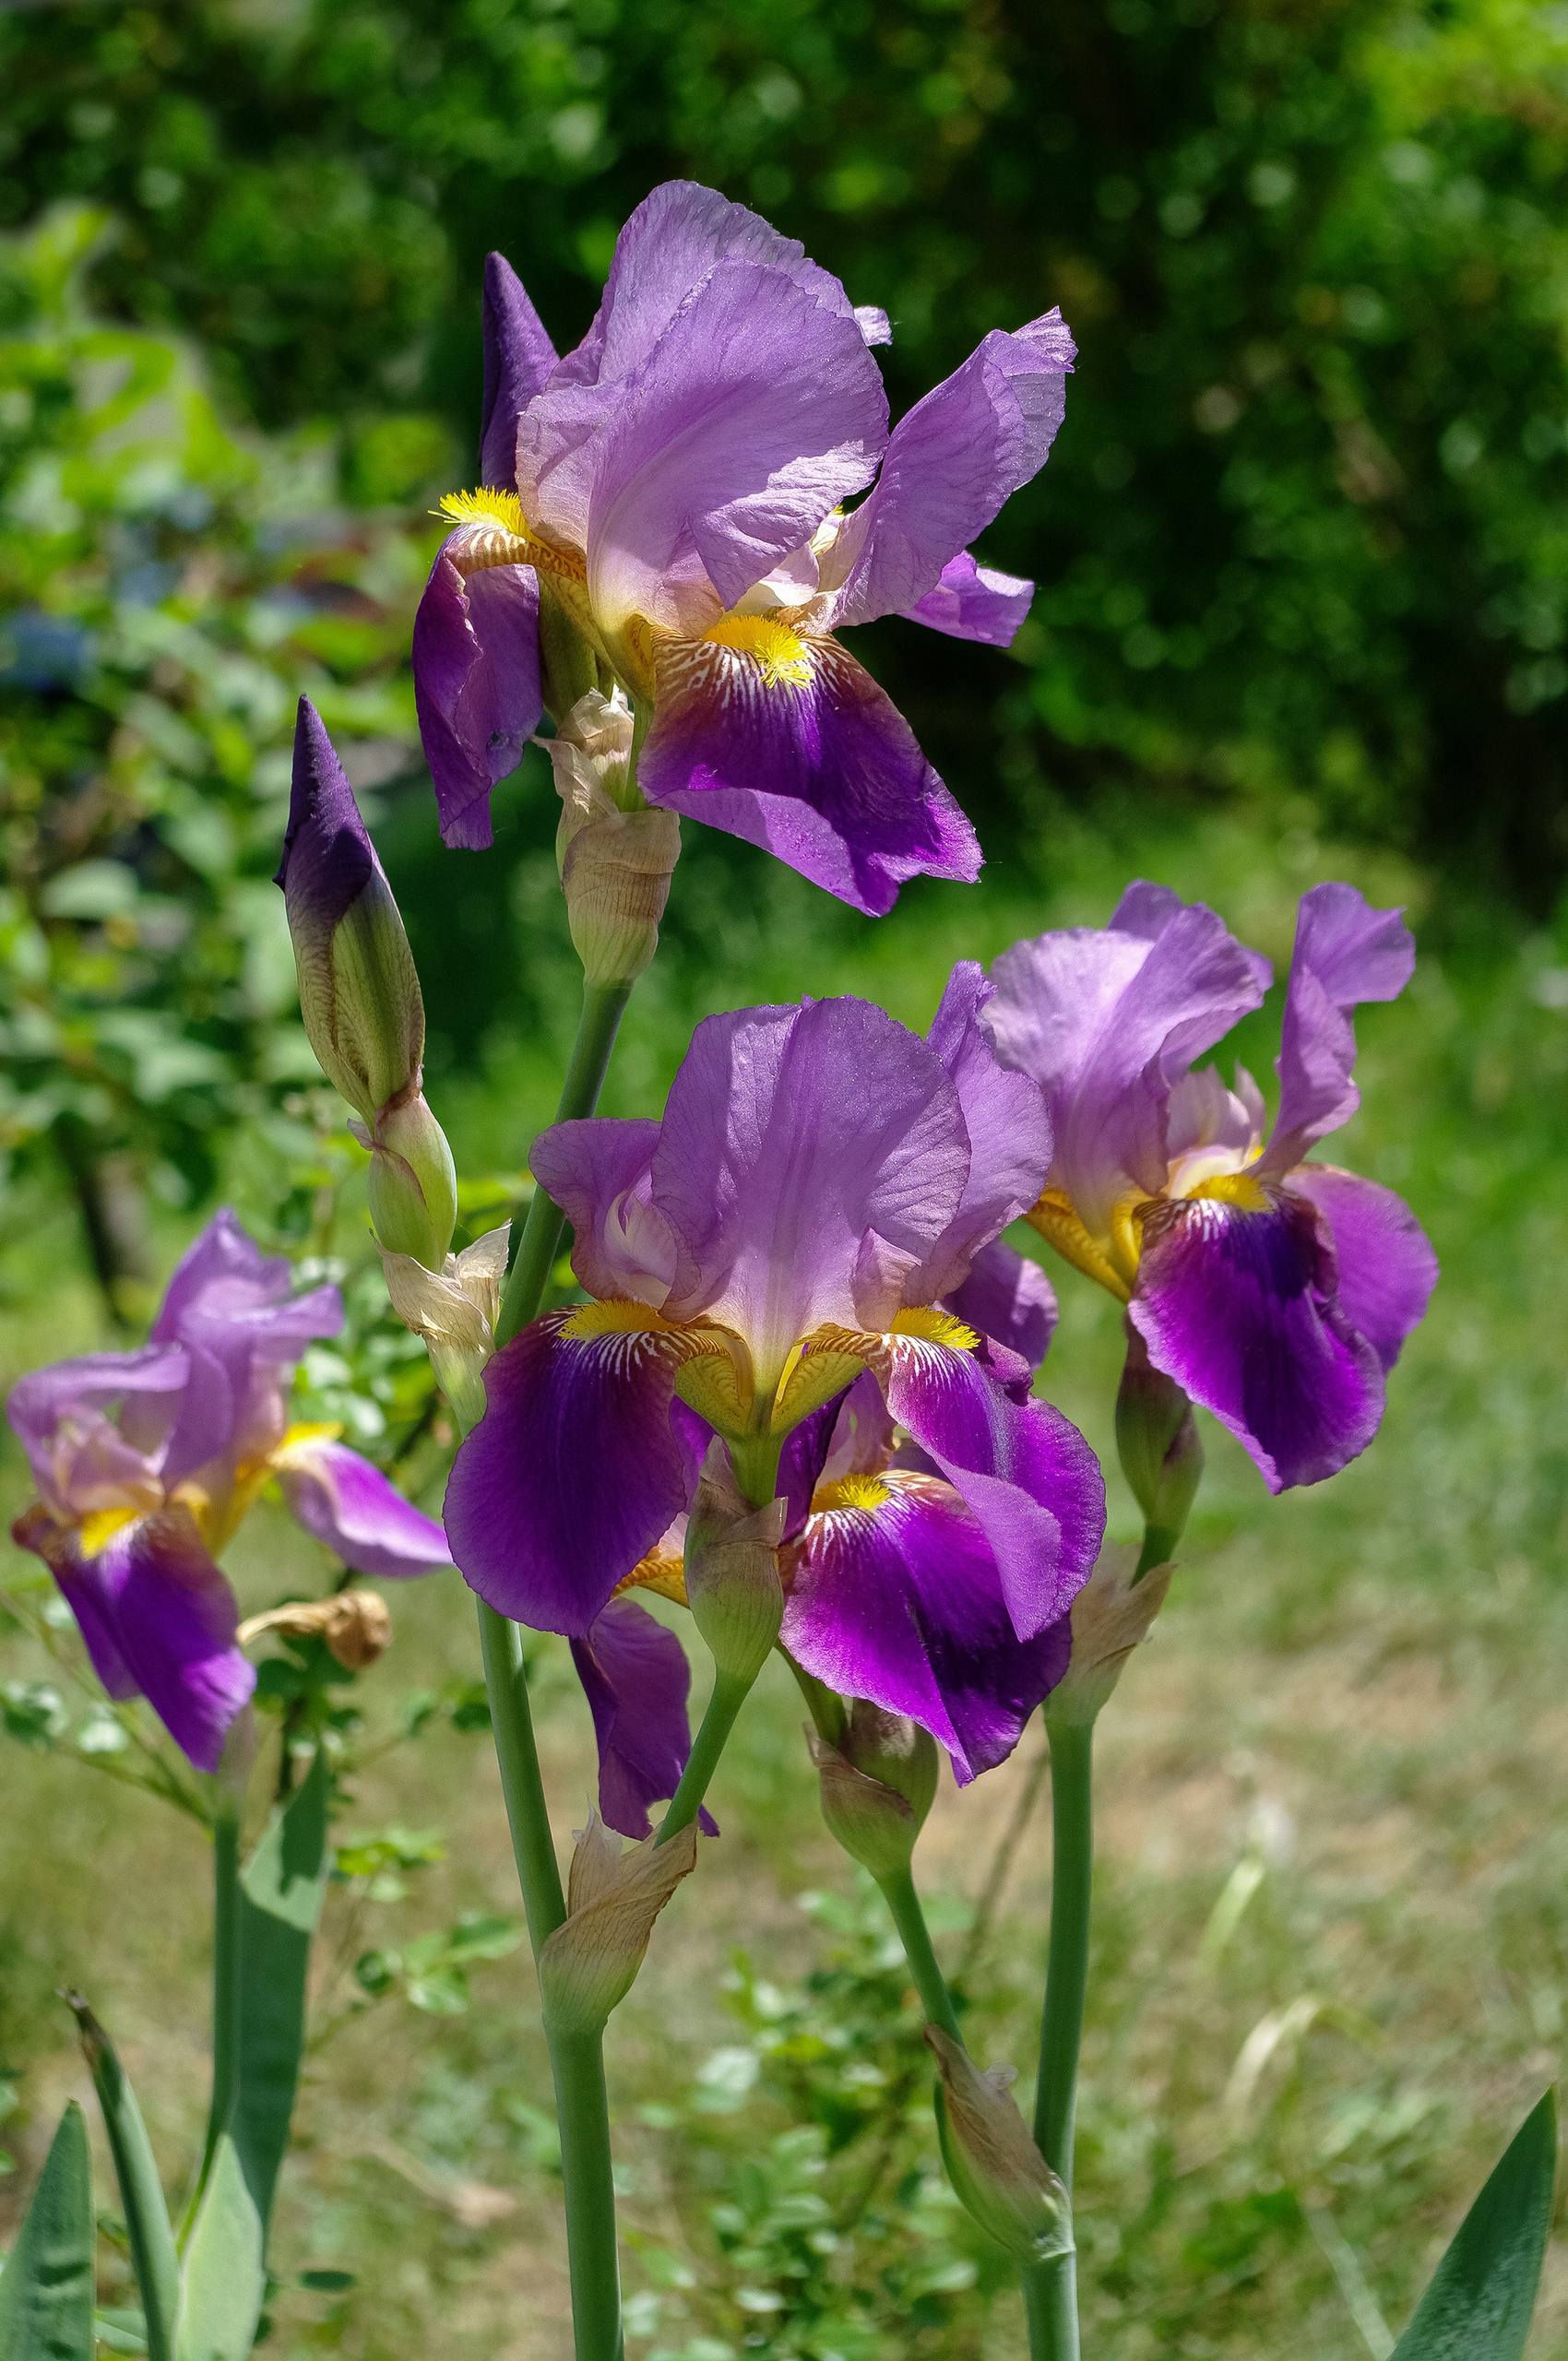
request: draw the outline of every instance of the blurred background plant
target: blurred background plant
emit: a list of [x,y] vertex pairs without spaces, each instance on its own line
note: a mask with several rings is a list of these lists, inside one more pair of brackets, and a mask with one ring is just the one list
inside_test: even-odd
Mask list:
[[[689,830],[659,962],[639,987],[608,1111],[654,1106],[707,1010],[802,991],[858,990],[923,1025],[949,965],[1049,924],[1099,921],[1135,869],[1212,902],[1279,960],[1301,887],[1325,872],[1409,901],[1423,964],[1409,999],[1363,1023],[1366,1105],[1346,1158],[1410,1196],[1447,1275],[1374,1452],[1329,1489],[1272,1503],[1212,1432],[1211,1474],[1158,1654],[1136,1668],[1108,1727],[1103,1977],[1091,2021],[1083,2184],[1093,2331],[1123,2360],[1384,2350],[1443,2230],[1558,2057],[1568,1979],[1568,26],[1529,0],[1111,0],[1042,15],[1019,0],[81,0],[0,11],[0,1311],[5,1370],[110,1341],[144,1320],[172,1255],[216,1200],[347,1287],[350,1320],[306,1362],[309,1416],[349,1420],[352,1441],[431,1484],[442,1463],[424,1363],[386,1318],[362,1215],[362,1161],[299,1027],[277,863],[295,698],[303,689],[342,746],[422,969],[430,1087],[478,1230],[516,1193],[529,1137],[546,1120],[575,1006],[550,844],[555,826],[542,755],[498,798],[498,840],[483,860],[442,852],[411,716],[409,630],[443,491],[472,480],[479,267],[500,246],[564,343],[586,326],[620,220],[671,173],[704,179],[758,207],[874,303],[886,303],[897,411],[993,326],[1060,302],[1082,348],[1051,464],[984,552],[1041,583],[1012,659],[877,626],[870,658],[974,815],[992,862],[977,890],[912,887],[873,929],[745,848]],[[615,2023],[636,2361],[900,2351],[956,2361],[995,2349],[1012,2319],[934,2177],[924,2080],[904,2076],[914,2030],[874,1913],[861,1911],[819,1824],[788,1687],[765,1688],[718,1809],[727,1834],[701,1907],[682,1897]],[[355,1767],[271,2349],[358,2361],[443,2347],[546,2361],[565,2300],[530,2194],[553,2168],[539,2046],[517,2006],[499,1806],[476,1767],[470,1623],[452,1586],[395,1599],[395,1649],[340,1737]],[[144,2097],[172,2153],[197,2107],[202,1897],[183,1881],[188,1832],[58,1756],[117,1758],[47,1645],[4,1632],[0,2133],[27,2178],[74,2067],[53,1988],[95,1972]],[[1031,2059],[1021,1963],[1043,1911],[1039,1822],[1028,1820],[969,1988],[982,2049]],[[932,1825],[928,1881],[964,1896],[952,1952],[1011,1814],[1028,1798],[1033,1743]],[[1107,1449],[1117,1342],[1069,1278],[1050,1388]],[[564,1821],[588,1794],[586,1737],[556,1651],[541,1648],[543,1741]],[[261,1513],[235,1552],[247,1610],[320,1586],[301,1541]],[[280,1712],[310,1675],[287,1651],[268,1676]],[[1562,2340],[1568,2288],[1549,2280],[1540,2351]]]

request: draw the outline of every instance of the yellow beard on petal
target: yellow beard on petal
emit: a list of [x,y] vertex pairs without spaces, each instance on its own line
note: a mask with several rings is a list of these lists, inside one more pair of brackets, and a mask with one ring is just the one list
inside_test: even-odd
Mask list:
[[115,1536],[144,1513],[134,1507],[118,1507],[93,1512],[82,1518],[78,1529],[79,1545],[84,1557],[97,1558]]
[[862,1473],[851,1473],[818,1488],[813,1498],[812,1506],[814,1514],[848,1510],[871,1511],[883,1506],[892,1496],[890,1487],[878,1477]]
[[980,1339],[977,1332],[956,1316],[934,1306],[918,1306],[900,1311],[894,1320],[889,1333],[896,1335],[914,1336],[960,1352],[972,1352],[978,1349]]
[[767,688],[809,686],[814,675],[813,660],[806,639],[775,616],[733,614],[723,617],[703,635],[707,643],[730,648],[751,658]]

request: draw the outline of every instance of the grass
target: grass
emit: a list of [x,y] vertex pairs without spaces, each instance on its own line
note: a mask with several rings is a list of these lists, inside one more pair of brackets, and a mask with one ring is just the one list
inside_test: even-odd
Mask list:
[[[1134,867],[1206,898],[1282,962],[1296,894],[1323,873],[1413,902],[1424,959],[1406,1001],[1361,1017],[1363,1109],[1334,1153],[1410,1196],[1438,1243],[1444,1282],[1396,1379],[1375,1448],[1332,1484],[1273,1501],[1236,1447],[1208,1427],[1209,1469],[1170,1604],[1101,1724],[1099,1902],[1081,2115],[1079,2207],[1087,2352],[1109,2361],[1361,2360],[1385,2347],[1485,2170],[1561,2060],[1568,1974],[1568,1601],[1562,1337],[1568,1329],[1568,949],[1442,897],[1421,873],[1316,844],[1299,814],[1112,813],[1090,827],[1042,808],[1031,854],[970,893],[917,887],[879,928],[853,920],[762,862],[691,848],[664,955],[635,1003],[609,1102],[619,1112],[656,1105],[695,1014],[744,999],[854,989],[923,1024],[949,964],[1051,923],[1099,921]],[[1016,2303],[935,2180],[916,2025],[879,1918],[821,1831],[790,1684],[765,1680],[716,1785],[724,1835],[661,1923],[647,1969],[612,2027],[634,2361],[903,2354],[970,2361],[1019,2349]],[[312,2062],[279,2213],[272,2354],[386,2361],[417,2353],[549,2361],[564,2351],[564,2288],[543,2061],[526,1952],[479,1962],[410,2006],[407,1980],[327,2038]],[[15,2081],[1,2239],[65,2094],[84,2085],[55,1987],[79,1981],[119,2040],[164,2156],[188,2154],[204,2096],[205,1900],[200,1832],[61,1755],[7,1747],[0,1836],[0,2062]],[[439,1858],[336,1894],[323,1948],[325,2021],[353,1994],[352,1959],[517,1904],[487,1743],[444,1716],[358,1779],[348,1830],[439,1832]],[[547,879],[519,872],[518,943],[538,1024],[432,1080],[466,1169],[512,1166],[546,1108],[568,1007]],[[976,2047],[1029,2070],[1050,1881],[1045,1812],[1037,1794],[967,1990]],[[947,1957],[955,1960],[1035,1765],[1036,1732],[1008,1765],[938,1806],[916,1859]],[[16,1308],[9,1369],[102,1340],[65,1216],[42,1205],[6,1257]],[[395,1650],[364,1688],[371,1723],[391,1726],[406,1691],[473,1679],[472,1618],[458,1585],[428,1582],[397,1596]],[[1063,1318],[1045,1384],[1108,1453],[1116,1308],[1063,1273]],[[583,1716],[557,1647],[540,1656],[543,1750],[563,1833],[584,1815],[592,1775]],[[247,1605],[321,1579],[308,1544],[261,1511],[232,1560]],[[1568,2353],[1568,2269],[1551,2265],[1531,2355]],[[1248,1028],[1247,1060],[1267,1075],[1275,1012]],[[27,1643],[0,1642],[0,1674],[37,1672]]]

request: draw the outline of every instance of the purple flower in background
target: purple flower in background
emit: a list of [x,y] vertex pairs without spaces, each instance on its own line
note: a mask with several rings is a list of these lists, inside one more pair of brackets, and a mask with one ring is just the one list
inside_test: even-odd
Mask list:
[[1075,345],[1054,310],[1013,334],[997,330],[893,430],[871,344],[888,340],[886,315],[852,305],[839,282],[749,210],[692,183],[656,188],[622,231],[598,315],[582,343],[560,359],[516,277],[498,255],[486,266],[482,490],[443,502],[455,526],[435,562],[415,626],[414,660],[421,724],[448,844],[488,844],[490,790],[517,766],[547,698],[540,659],[566,629],[653,714],[637,777],[647,800],[747,838],[860,908],[880,915],[917,872],[973,880],[981,862],[973,831],[896,709],[835,636],[840,628],[896,612],[953,635],[1008,646],[1026,614],[1033,586],[979,564],[967,546],[1043,463],[1061,421]]
[[420,1574],[451,1562],[441,1527],[404,1501],[378,1470],[337,1441],[334,1427],[289,1426],[285,1396],[291,1367],[311,1341],[338,1333],[343,1313],[337,1288],[326,1285],[293,1297],[288,1263],[264,1257],[230,1212],[219,1212],[176,1267],[146,1347],[62,1361],[24,1377],[10,1393],[6,1414],[30,1459],[40,1496],[13,1527],[15,1540],[47,1561],[76,1616],[95,1669],[111,1697],[145,1696],[195,1766],[216,1769],[228,1728],[253,1691],[255,1674],[236,1643],[237,1603],[215,1560],[267,1481],[275,1477],[297,1520],[355,1572],[380,1576]]
[[[920,1488],[893,1483],[858,1602],[852,1551],[815,1548],[813,1601],[794,1623],[801,1660],[833,1658],[837,1686],[914,1713],[921,1649],[947,1650],[942,1693],[956,1694],[959,1658],[1019,1651],[1058,1621],[1094,1561],[1104,1524],[1103,1487],[1095,1456],[1065,1418],[1028,1394],[1028,1361],[969,1323],[983,1307],[1042,1347],[1050,1312],[1038,1290],[984,1252],[1009,1221],[1037,1201],[1051,1160],[1050,1128],[1035,1085],[1000,1067],[977,1019],[987,989],[975,967],[956,970],[928,1042],[856,999],[744,1011],[700,1025],[659,1122],[594,1120],[559,1124],[534,1144],[533,1172],[574,1223],[574,1270],[593,1301],[536,1320],[488,1364],[486,1414],[457,1453],[445,1509],[454,1558],[478,1593],[517,1620],[588,1638],[612,1596],[659,1548],[690,1499],[710,1434],[723,1435],[739,1468],[788,1452],[779,1486],[806,1513],[846,1398],[855,1387],[851,1426],[897,1423],[921,1454]],[[939,1733],[968,1766],[996,1759],[1000,1729],[952,1712]],[[935,1557],[951,1545],[950,1599],[940,1598]],[[897,1631],[880,1628],[895,1591],[909,1609]]]
[[1352,1013],[1360,1003],[1396,998],[1414,967],[1414,943],[1398,912],[1375,910],[1349,885],[1323,884],[1301,901],[1282,1024],[1278,1104],[1270,1133],[1256,1084],[1239,1069],[1234,1090],[1194,1061],[1264,1000],[1270,966],[1234,939],[1212,912],[1149,884],[1129,887],[1107,929],[1049,933],[1013,947],[994,966],[995,998],[984,1017],[1004,1060],[1041,1085],[1056,1133],[1049,1184],[1029,1219],[1072,1262],[1124,1300],[1152,1363],[1238,1435],[1274,1490],[1325,1478],[1366,1448],[1382,1419],[1385,1376],[1423,1313],[1438,1271],[1431,1247],[1409,1209],[1390,1190],[1306,1157],[1357,1109]]

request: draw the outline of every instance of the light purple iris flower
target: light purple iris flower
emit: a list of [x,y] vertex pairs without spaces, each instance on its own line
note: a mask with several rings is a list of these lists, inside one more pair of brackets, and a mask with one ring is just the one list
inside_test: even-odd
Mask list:
[[1062,418],[1075,344],[1055,310],[1013,333],[995,331],[889,433],[886,398],[869,345],[888,340],[885,314],[852,305],[839,282],[754,213],[694,183],[656,188],[622,231],[599,313],[582,344],[560,359],[516,276],[498,255],[486,267],[482,490],[443,502],[456,527],[438,554],[416,622],[413,658],[422,730],[448,844],[488,844],[490,790],[517,766],[546,702],[540,641],[564,622],[653,717],[637,776],[646,799],[756,843],[859,908],[880,915],[915,873],[972,880],[981,863],[972,829],[896,709],[835,636],[839,628],[896,612],[946,634],[1006,647],[1025,617],[1033,585],[979,564],[967,546],[1044,462]]
[[229,1211],[219,1212],[175,1269],[147,1347],[134,1352],[97,1354],[52,1365],[23,1378],[10,1393],[6,1414],[30,1459],[39,1496],[12,1529],[16,1541],[48,1562],[76,1616],[95,1669],[111,1697],[145,1696],[191,1762],[204,1772],[217,1769],[227,1730],[254,1691],[255,1674],[236,1643],[238,1607],[216,1560],[266,1482],[274,1477],[297,1520],[355,1572],[383,1577],[422,1573],[451,1563],[442,1528],[402,1499],[383,1475],[324,1427],[289,1427],[286,1398],[291,1367],[313,1340],[337,1334],[344,1315],[337,1288],[327,1285],[292,1296],[289,1264],[264,1256]]
[[929,1721],[968,1769],[995,1759],[1004,1703],[986,1727],[959,1691],[1059,1622],[1095,1560],[1104,1524],[1103,1485],[1094,1453],[1064,1417],[1028,1395],[1028,1363],[973,1323],[1014,1320],[1022,1339],[1043,1349],[1050,1314],[1039,1287],[985,1252],[1009,1222],[1037,1201],[1051,1161],[1050,1127],[1035,1085],[1000,1067],[977,1018],[988,989],[972,965],[956,970],[928,1041],[856,999],[752,1010],[704,1022],[673,1084],[662,1122],[595,1120],[559,1124],[534,1144],[533,1173],[573,1221],[576,1274],[593,1301],[536,1320],[488,1364],[488,1411],[457,1453],[445,1508],[454,1558],[478,1593],[515,1619],[585,1638],[622,1584],[659,1554],[671,1524],[688,1507],[707,1441],[718,1431],[741,1466],[786,1449],[779,1487],[805,1513],[840,1407],[859,1379],[857,1425],[880,1403],[884,1442],[896,1422],[921,1454],[921,1487],[889,1481],[835,1547],[811,1536],[794,1554],[812,1595],[786,1625],[802,1664],[832,1663],[835,1685]]
[[1261,1003],[1270,981],[1269,963],[1237,942],[1213,912],[1150,884],[1133,884],[1105,929],[1049,933],[1015,946],[994,965],[995,997],[984,1017],[1004,1060],[1042,1086],[1056,1134],[1049,1185],[1029,1218],[1067,1258],[1122,1298],[1155,1366],[1237,1434],[1274,1490],[1325,1478],[1366,1448],[1383,1417],[1386,1374],[1424,1311],[1438,1272],[1432,1249],[1409,1209],[1391,1191],[1307,1156],[1358,1107],[1352,1011],[1361,1003],[1396,998],[1414,967],[1414,943],[1397,910],[1376,911],[1348,884],[1323,884],[1302,897],[1283,1015],[1278,1103],[1271,1133],[1255,1083],[1239,1069],[1234,1090],[1194,1062]]

